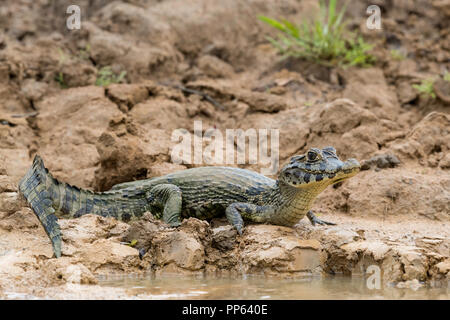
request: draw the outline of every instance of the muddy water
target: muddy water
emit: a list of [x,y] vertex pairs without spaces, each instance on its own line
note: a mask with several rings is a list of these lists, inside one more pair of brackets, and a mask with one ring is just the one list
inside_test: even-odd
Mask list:
[[320,278],[294,279],[279,279],[251,276],[236,278],[189,277],[172,275],[174,276],[163,276],[99,278],[99,284],[103,286],[124,288],[131,296],[159,299],[280,299],[284,300],[289,299],[450,299],[450,289],[444,288],[429,288],[423,287],[416,289],[402,289],[391,287],[369,290],[366,284],[366,280],[361,277],[350,277],[336,276]]

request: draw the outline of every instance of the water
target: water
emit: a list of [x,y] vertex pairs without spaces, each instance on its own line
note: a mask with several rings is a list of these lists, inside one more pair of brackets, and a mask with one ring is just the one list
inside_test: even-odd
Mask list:
[[269,278],[261,276],[251,276],[234,278],[192,277],[176,275],[159,276],[107,278],[98,280],[101,286],[118,287],[125,289],[129,295],[145,298],[156,299],[279,299],[283,300],[294,299],[446,299],[450,299],[450,289],[444,288],[431,288],[423,287],[415,290],[411,289],[401,289],[393,287],[386,287],[371,290],[367,288],[365,280],[361,277],[332,276],[302,279],[287,279]]

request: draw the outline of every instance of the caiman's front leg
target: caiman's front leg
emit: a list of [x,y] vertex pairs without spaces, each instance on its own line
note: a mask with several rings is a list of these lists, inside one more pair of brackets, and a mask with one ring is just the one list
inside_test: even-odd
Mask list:
[[243,219],[250,221],[262,223],[262,222],[266,222],[268,217],[273,214],[274,210],[272,206],[259,206],[254,204],[246,203],[233,203],[227,207],[225,213],[228,220],[230,224],[234,226],[240,235],[242,235],[243,227],[244,226]]
[[336,225],[335,223],[324,221],[316,217],[312,211],[308,211],[307,216],[310,221],[312,225],[318,224],[323,225]]
[[148,201],[151,206],[163,206],[163,212],[162,217],[163,221],[173,227],[178,227],[181,223],[181,219],[180,221],[182,206],[182,194],[180,189],[178,186],[171,184],[161,184],[155,186],[148,191],[146,196]]

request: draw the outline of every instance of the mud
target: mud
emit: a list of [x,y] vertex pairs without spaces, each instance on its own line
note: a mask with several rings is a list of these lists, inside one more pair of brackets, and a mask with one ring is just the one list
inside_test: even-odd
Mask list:
[[[79,1],[84,16],[81,30],[71,31],[66,28],[64,12],[70,1],[44,1],[20,2],[7,0],[0,5],[0,297],[8,297],[5,292],[14,292],[37,297],[128,297],[124,290],[108,290],[96,285],[100,276],[115,274],[171,273],[210,276],[253,274],[293,278],[326,274],[365,275],[369,265],[379,265],[385,286],[448,286],[450,278],[450,141],[449,86],[443,79],[445,71],[450,71],[450,13],[448,1],[379,1],[383,14],[383,30],[369,31],[365,26],[367,1],[358,2],[348,12],[349,23],[374,44],[375,66],[363,69],[322,67],[292,59],[281,61],[264,37],[273,31],[256,19],[260,14],[293,20],[308,19],[317,11],[317,1],[208,1]],[[63,240],[63,258],[54,260],[49,240],[37,219],[18,194],[17,184],[30,165],[34,154],[40,154],[55,177],[71,184],[97,191],[107,190],[116,183],[153,177],[194,166],[172,163],[170,155],[175,143],[171,138],[173,130],[183,127],[192,133],[195,120],[202,120],[203,129],[252,128],[280,129],[280,164],[311,147],[335,146],[341,158],[355,157],[364,163],[363,171],[348,181],[327,189],[316,201],[314,208],[322,219],[337,222],[337,226],[311,226],[306,219],[293,228],[264,225],[248,225],[241,237],[222,220],[202,221],[192,218],[184,221],[180,229],[172,229],[148,214],[140,221],[129,224],[89,215],[73,220],[61,220]],[[95,85],[98,72],[107,65],[115,74],[126,71],[124,82],[103,87]],[[431,77],[441,77],[435,84],[436,99],[421,95],[411,86]],[[258,172],[263,165],[238,165]],[[390,54],[395,48],[405,56],[400,59]],[[141,261],[138,250],[142,248],[147,252]],[[137,239],[135,248],[125,244]]]

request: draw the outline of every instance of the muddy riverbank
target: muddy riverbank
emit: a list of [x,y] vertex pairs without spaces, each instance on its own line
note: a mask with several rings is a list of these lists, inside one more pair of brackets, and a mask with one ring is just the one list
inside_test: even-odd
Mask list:
[[[264,37],[274,31],[256,19],[261,14],[298,21],[313,16],[317,9],[317,1],[225,1],[195,0],[179,2],[174,0],[150,1],[79,1],[83,17],[81,30],[70,31],[65,26],[65,9],[71,1],[3,2],[0,6],[0,298],[11,298],[8,292],[37,297],[69,298],[82,293],[85,298],[112,297],[131,297],[126,291],[98,286],[100,277],[113,274],[166,274],[224,276],[261,275],[286,278],[325,277],[335,274],[368,276],[367,268],[373,264],[381,268],[383,286],[404,287],[447,287],[450,279],[450,88],[443,75],[450,71],[450,4],[446,1],[381,1],[383,29],[376,31],[365,28],[367,1],[360,1],[348,10],[349,25],[374,45],[375,65],[367,68],[332,68],[292,59],[282,60]],[[55,177],[74,185],[96,191],[103,191],[118,183],[157,176],[198,165],[174,163],[171,158],[173,130],[183,128],[193,133],[195,121],[202,121],[203,132],[208,129],[279,129],[279,164],[311,147],[334,146],[341,158],[355,157],[365,165],[360,173],[342,184],[327,189],[316,201],[314,207],[320,218],[339,223],[335,226],[311,226],[306,219],[293,228],[264,225],[248,225],[241,237],[221,219],[208,222],[190,218],[176,231],[146,214],[143,220],[127,224],[112,219],[88,215],[78,219],[62,220],[63,258],[54,260],[49,240],[37,219],[18,194],[17,184],[31,164],[34,154],[40,154]],[[97,79],[105,69],[124,76],[121,82],[100,86]],[[434,77],[436,98],[422,94],[413,86]],[[264,164],[236,165],[258,171]],[[140,260],[138,248],[145,248],[147,254]],[[137,239],[135,247],[125,244]]]

